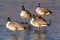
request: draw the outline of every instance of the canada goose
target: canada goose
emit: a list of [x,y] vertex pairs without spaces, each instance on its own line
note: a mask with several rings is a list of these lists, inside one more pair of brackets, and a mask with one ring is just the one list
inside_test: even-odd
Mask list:
[[49,23],[41,17],[39,16],[37,16],[33,15],[32,20],[31,18],[30,24],[34,26],[34,27],[38,27],[38,30],[40,30],[40,27],[47,26],[49,25]]
[[42,7],[41,8],[40,3],[38,3],[38,7],[36,9],[36,13],[38,13],[38,14],[43,16],[44,15],[53,14],[51,13],[53,12],[48,9],[44,7]]
[[18,23],[14,21],[11,21],[10,17],[8,17],[8,22],[6,24],[6,28],[8,28],[8,29],[13,31],[14,33],[18,30],[25,30],[26,29],[23,25]]
[[27,19],[31,17],[31,15],[30,11],[26,10],[23,4],[22,6],[22,11],[20,13],[21,18],[23,19]]

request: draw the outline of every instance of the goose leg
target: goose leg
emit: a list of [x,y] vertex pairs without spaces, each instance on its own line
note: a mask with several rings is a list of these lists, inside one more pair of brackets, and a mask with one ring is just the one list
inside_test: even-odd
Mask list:
[[16,34],[16,30],[15,31],[14,29],[13,34]]
[[16,34],[15,30],[14,32],[13,30],[13,34]]
[[17,40],[17,38],[16,34],[13,35],[14,39],[15,40]]
[[42,28],[38,27],[38,30],[41,31],[41,29]]

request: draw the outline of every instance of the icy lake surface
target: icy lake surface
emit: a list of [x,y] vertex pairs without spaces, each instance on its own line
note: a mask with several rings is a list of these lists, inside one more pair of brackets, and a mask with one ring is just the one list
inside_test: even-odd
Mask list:
[[[0,0],[0,40],[60,40],[60,0]],[[19,14],[21,10],[21,6],[24,5],[27,10],[29,10],[31,12],[31,14],[36,14],[35,10],[37,6],[37,3],[40,3],[41,4],[41,6],[45,7],[49,9],[54,13],[52,15],[47,15],[43,17],[47,20],[52,20],[51,26],[47,26],[42,29],[47,30],[47,32],[46,33],[42,33],[39,35],[38,33],[40,32],[38,32],[37,33],[33,31],[36,29],[34,27],[31,27],[30,29],[24,32],[21,31],[18,31],[16,32],[16,35],[12,34],[13,32],[10,30],[6,28],[5,24],[6,24],[7,21],[7,17],[11,17],[11,18],[13,21],[21,22],[22,21],[23,22],[24,21],[24,22],[29,22],[29,20],[32,18],[28,19],[28,20],[22,20],[21,17],[19,16]],[[34,32],[34,33],[33,33]],[[39,37],[40,36],[40,37]]]

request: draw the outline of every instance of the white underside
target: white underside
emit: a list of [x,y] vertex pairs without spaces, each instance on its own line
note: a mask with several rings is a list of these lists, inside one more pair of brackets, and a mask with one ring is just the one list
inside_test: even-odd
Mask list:
[[47,15],[52,14],[48,12],[48,13],[45,14]]
[[41,25],[41,27],[48,26],[46,25]]

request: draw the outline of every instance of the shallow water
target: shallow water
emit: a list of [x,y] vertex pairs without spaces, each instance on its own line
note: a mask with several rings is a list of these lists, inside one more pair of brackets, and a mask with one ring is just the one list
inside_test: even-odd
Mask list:
[[[60,40],[60,0],[0,0],[0,40]],[[39,36],[36,35],[40,35],[36,33],[35,35],[37,36],[34,36],[33,31],[34,33],[35,28],[34,30],[34,27],[33,27],[25,32],[19,31],[16,32],[16,35],[11,34],[13,33],[13,32],[7,29],[5,25],[7,21],[7,18],[8,16],[12,18],[11,19],[14,21],[19,21],[17,22],[23,21],[19,15],[19,13],[21,10],[21,5],[25,5],[26,9],[28,9],[31,13],[32,14],[36,14],[35,9],[37,7],[37,3],[40,3],[42,7],[43,6],[49,8],[53,13],[52,15],[48,15],[43,17],[47,20],[50,20],[51,18],[52,21],[51,26],[44,27],[43,29],[47,30],[47,32],[46,33],[42,33],[40,36],[40,39]],[[29,22],[30,19],[27,20],[29,21],[25,20],[27,22]],[[47,19],[47,18],[48,18],[49,19]]]

